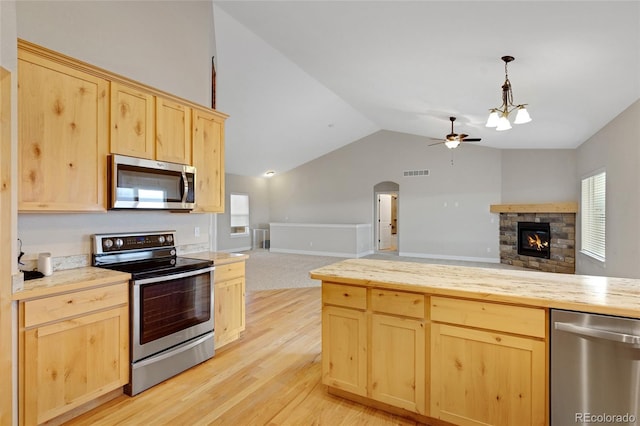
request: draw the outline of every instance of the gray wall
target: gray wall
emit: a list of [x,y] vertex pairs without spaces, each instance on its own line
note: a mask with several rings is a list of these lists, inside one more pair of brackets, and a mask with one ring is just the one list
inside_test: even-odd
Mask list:
[[509,204],[541,203],[579,201],[579,188],[575,186],[576,174],[576,150],[535,150],[527,149],[525,150],[502,150],[502,178],[501,193],[502,203]]
[[217,250],[222,251],[237,251],[246,250],[252,246],[251,235],[247,236],[230,236],[230,222],[229,201],[231,193],[245,194],[249,195],[250,223],[250,228],[262,228],[267,227],[270,220],[269,215],[269,179],[262,177],[258,178],[229,174],[225,174],[226,197],[225,204],[225,213],[217,215]]
[[[213,29],[213,5],[208,1],[170,1],[20,1],[15,3],[13,22],[18,23],[10,35],[5,34],[10,25],[5,26],[4,5],[2,20],[2,61],[6,53],[5,46],[15,46],[16,36],[203,105],[210,105],[211,81],[211,58],[216,50]],[[177,229],[177,244],[192,247],[210,247],[215,238],[215,228],[212,214],[175,214],[160,212],[141,215],[136,212],[111,212],[104,214],[18,215],[17,236],[22,239],[26,259],[40,251],[51,251],[55,257],[90,253],[89,235],[95,232],[110,231]],[[47,226],[47,222],[55,223],[55,227]],[[8,61],[15,58],[15,50]]]
[[[606,195],[606,262],[602,263],[579,253],[577,257],[577,273],[584,274],[640,278],[640,120],[640,100],[636,102],[580,146],[577,150],[577,187],[581,178],[603,168],[607,172]],[[580,223],[578,223],[578,234],[580,234]]]
[[[427,141],[422,137],[387,131],[380,131],[288,172],[272,179],[270,195],[271,222],[329,223],[373,223],[373,187],[384,180],[399,183],[399,252],[403,255],[449,259],[495,261],[499,260],[498,228],[499,216],[489,212],[489,205],[503,203],[540,203],[560,201],[578,201],[575,150],[498,150],[475,145],[467,145],[451,151],[441,146],[428,147]],[[403,177],[403,171],[429,169],[430,173],[428,177]],[[535,162],[536,174],[535,184],[523,172],[522,167]]]
[[[424,256],[462,258],[477,260],[498,259],[498,220],[489,211],[489,204],[500,202],[500,151],[476,146],[465,146],[452,152],[442,146],[429,147],[424,137],[386,131],[380,131],[272,179],[270,199],[271,220],[275,222],[331,223],[373,223],[374,213],[373,208],[374,186],[384,180],[399,183],[399,250],[401,254]],[[430,175],[423,177],[403,177],[403,171],[429,169]]]

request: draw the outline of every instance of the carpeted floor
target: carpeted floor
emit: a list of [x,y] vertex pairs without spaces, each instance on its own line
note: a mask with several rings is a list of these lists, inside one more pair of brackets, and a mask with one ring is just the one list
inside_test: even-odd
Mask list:
[[[320,282],[309,277],[309,271],[327,265],[343,260],[343,258],[336,257],[279,253],[274,253],[267,250],[258,249],[244,252],[250,256],[246,263],[246,292],[260,290],[320,286]],[[389,254],[377,253],[364,258],[431,263],[514,269],[518,269],[508,265],[487,263],[453,261],[405,257]]]

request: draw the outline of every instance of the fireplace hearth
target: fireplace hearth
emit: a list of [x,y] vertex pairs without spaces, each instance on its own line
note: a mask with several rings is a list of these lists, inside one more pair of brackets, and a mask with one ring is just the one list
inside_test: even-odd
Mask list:
[[549,223],[531,222],[518,222],[517,227],[517,247],[519,255],[550,259],[551,249],[551,231]]

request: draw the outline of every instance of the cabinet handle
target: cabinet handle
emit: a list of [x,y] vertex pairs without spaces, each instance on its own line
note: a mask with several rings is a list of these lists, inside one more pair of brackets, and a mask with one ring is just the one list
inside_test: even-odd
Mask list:
[[555,322],[553,327],[557,330],[564,331],[575,334],[580,335],[597,338],[630,345],[640,345],[640,336],[603,330],[580,326],[574,324],[561,322]]

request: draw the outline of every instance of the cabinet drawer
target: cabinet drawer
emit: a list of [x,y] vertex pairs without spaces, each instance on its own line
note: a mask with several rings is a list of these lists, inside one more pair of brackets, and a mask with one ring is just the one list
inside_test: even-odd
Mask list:
[[219,265],[215,265],[214,278],[214,283],[225,281],[231,279],[242,277],[245,275],[245,261],[237,262]]
[[417,318],[425,318],[425,296],[420,294],[398,291],[378,289],[372,289],[371,296],[371,309],[376,312],[392,314]]
[[367,304],[366,297],[366,288],[332,283],[322,282],[322,299],[324,304],[328,304],[358,309],[366,309]]
[[545,310],[541,309],[507,305],[495,303],[465,300],[431,296],[431,317],[432,321],[442,322],[492,330],[544,338],[546,334]]
[[129,286],[128,281],[120,284],[107,286],[33,300],[24,303],[24,326],[27,328],[48,322],[55,321],[99,310],[128,303],[129,292],[128,291]]

